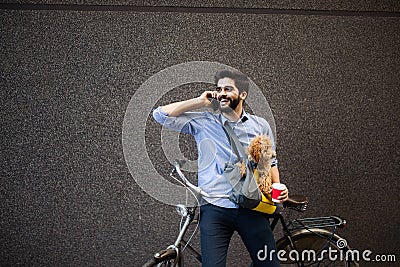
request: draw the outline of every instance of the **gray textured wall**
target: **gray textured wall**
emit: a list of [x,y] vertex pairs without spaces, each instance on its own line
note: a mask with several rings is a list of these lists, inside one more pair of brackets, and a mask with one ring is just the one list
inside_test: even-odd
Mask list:
[[[263,91],[272,109],[276,124],[281,175],[293,193],[306,193],[311,201],[308,212],[300,216],[341,215],[349,221],[348,228],[340,233],[358,250],[371,249],[374,253],[399,254],[398,226],[400,222],[399,205],[399,108],[400,19],[397,13],[400,9],[397,1],[386,1],[374,6],[370,0],[344,4],[340,0],[325,6],[324,2],[309,4],[300,2],[283,5],[281,1],[263,7],[258,0],[247,4],[237,1],[229,7],[285,8],[295,10],[286,14],[233,14],[57,10],[45,5],[41,10],[12,10],[0,5],[0,56],[1,114],[2,118],[1,167],[0,266],[51,266],[138,266],[154,252],[173,240],[178,224],[174,209],[150,197],[137,186],[125,163],[122,145],[122,126],[126,109],[137,88],[150,77],[166,67],[189,61],[213,61],[229,65],[247,74]],[[170,165],[163,157],[159,142],[160,127],[150,118],[147,125],[146,143],[149,154],[161,158],[156,167],[164,175],[169,172]],[[248,259],[239,238],[235,236],[229,251],[229,266],[246,266]],[[328,15],[296,14],[296,8],[321,10],[380,11],[378,14],[359,13]],[[187,97],[178,91],[167,95],[160,103],[166,103]],[[157,5],[153,2],[109,1],[106,4]],[[194,144],[189,139],[181,144],[183,150],[190,151]],[[161,5],[176,6],[174,1],[164,1]],[[78,1],[77,4],[93,4],[97,1]],[[227,6],[228,1],[219,1],[215,6]],[[26,1],[25,3],[45,3],[49,1]],[[387,262],[378,266],[396,266]],[[6,1],[12,4],[25,1]],[[193,150],[188,156],[195,158]],[[193,243],[199,243],[196,235]]]

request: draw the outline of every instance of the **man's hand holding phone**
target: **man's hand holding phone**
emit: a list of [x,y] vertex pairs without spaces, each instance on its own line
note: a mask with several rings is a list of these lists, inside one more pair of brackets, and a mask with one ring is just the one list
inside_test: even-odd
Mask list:
[[215,91],[204,91],[200,97],[202,100],[203,98],[206,107],[211,107],[215,110],[217,110],[219,107],[219,102],[217,99],[217,92]]

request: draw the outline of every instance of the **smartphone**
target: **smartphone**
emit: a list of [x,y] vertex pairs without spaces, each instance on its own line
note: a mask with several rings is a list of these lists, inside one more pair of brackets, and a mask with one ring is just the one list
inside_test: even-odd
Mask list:
[[219,101],[215,98],[212,98],[211,96],[209,97],[208,98],[209,102],[210,101],[212,105],[212,109],[215,111],[217,111],[218,110],[220,105]]

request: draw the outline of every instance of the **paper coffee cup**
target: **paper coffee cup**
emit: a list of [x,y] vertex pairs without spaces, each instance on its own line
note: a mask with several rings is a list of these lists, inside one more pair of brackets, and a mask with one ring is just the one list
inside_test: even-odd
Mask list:
[[272,186],[272,194],[271,192],[272,197],[272,201],[275,202],[281,202],[281,200],[278,200],[278,198],[282,192],[286,189],[286,186],[284,184],[280,183],[273,183]]

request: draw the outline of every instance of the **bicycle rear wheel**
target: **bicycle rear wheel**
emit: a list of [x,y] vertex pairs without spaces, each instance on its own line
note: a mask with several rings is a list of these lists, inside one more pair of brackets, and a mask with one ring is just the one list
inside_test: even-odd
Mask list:
[[338,243],[339,240],[345,240],[325,229],[313,228],[315,229],[304,229],[296,231],[292,233],[292,243],[288,237],[284,237],[277,241],[278,256],[280,263],[286,267],[293,266],[319,266],[323,267],[327,266],[336,267],[348,267],[350,266],[349,253],[345,253],[351,249],[346,244]]
[[142,267],[154,267],[152,266],[161,267],[174,267],[174,266],[178,267],[182,267],[183,265],[183,260],[181,256],[178,259],[177,256],[176,251],[172,249],[167,249],[156,253],[154,257],[143,265]]

